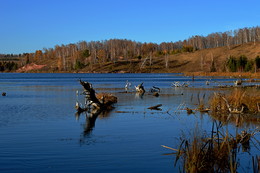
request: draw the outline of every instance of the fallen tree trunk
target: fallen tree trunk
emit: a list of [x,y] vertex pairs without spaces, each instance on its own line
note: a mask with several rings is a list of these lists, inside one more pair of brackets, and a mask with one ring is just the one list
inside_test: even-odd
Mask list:
[[116,103],[117,101],[117,97],[116,97],[111,94],[104,93],[96,94],[95,90],[93,88],[91,83],[80,80],[80,84],[83,86],[84,90],[83,94],[86,96],[87,103],[86,104],[93,109],[108,110],[112,109],[112,104]]
[[80,80],[80,84],[83,86],[84,90],[83,94],[86,95],[86,98],[89,103],[88,104],[93,106],[97,108],[101,108],[102,106],[102,105],[99,100],[98,100],[96,96],[95,91],[92,86],[92,84],[91,84],[88,82],[87,82]]

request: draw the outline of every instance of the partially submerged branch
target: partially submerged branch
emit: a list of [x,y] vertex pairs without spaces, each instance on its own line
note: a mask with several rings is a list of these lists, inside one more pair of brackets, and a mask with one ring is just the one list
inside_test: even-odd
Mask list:
[[225,97],[224,96],[220,97],[226,102],[227,107],[229,111],[229,113],[234,114],[239,114],[243,113],[244,109],[244,105],[243,104],[241,110],[237,109],[239,108],[232,108]]
[[83,92],[86,97],[87,101],[89,101],[89,104],[94,106],[95,107],[100,108],[102,105],[99,100],[98,100],[96,96],[95,91],[93,88],[91,83],[80,80],[80,84],[83,86],[84,90],[84,92]]
[[[93,109],[108,110],[112,109],[112,105],[115,103],[117,103],[117,97],[113,96],[112,94],[104,93],[96,94],[95,90],[93,88],[91,83],[80,80],[80,84],[83,86],[84,90],[83,94],[86,96],[87,103],[86,103],[88,107],[92,108]],[[79,105],[76,105],[77,108],[78,106],[78,110],[82,110]]]
[[143,86],[143,83],[142,83],[137,86],[135,86],[136,91],[141,94],[145,93],[145,90]]
[[161,104],[157,104],[159,105],[152,106],[147,109],[156,110],[162,110],[160,107],[163,105]]
[[256,114],[260,112],[260,104],[259,106],[260,97],[258,93],[254,92],[250,93],[246,92],[243,90],[236,90],[228,94],[214,93],[214,95],[210,101],[211,106],[211,110],[215,113],[223,113],[238,114],[242,114],[249,113]]

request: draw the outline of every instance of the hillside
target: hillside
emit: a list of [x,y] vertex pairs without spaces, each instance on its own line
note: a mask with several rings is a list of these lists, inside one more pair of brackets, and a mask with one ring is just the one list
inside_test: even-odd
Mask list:
[[[244,55],[250,60],[254,60],[256,56],[260,55],[260,42],[255,43],[249,43],[241,45],[231,46],[229,49],[227,46],[223,47],[214,48],[199,50],[191,52],[185,52],[167,56],[163,55],[159,56],[151,56],[151,61],[149,57],[140,59],[120,60],[113,62],[98,63],[94,64],[90,64],[81,69],[77,70],[67,70],[60,71],[58,68],[58,64],[57,59],[39,60],[32,62],[38,65],[45,65],[43,69],[37,68],[35,69],[26,67],[31,72],[74,72],[85,73],[83,72],[92,73],[166,73],[164,72],[171,73],[196,72],[209,72],[212,65],[212,60],[214,61],[215,67],[217,72],[227,71],[225,68],[225,64],[227,60],[230,56],[238,57]],[[165,66],[168,58],[168,68]],[[22,72],[28,72],[27,70],[23,71],[19,70]]]
[[113,39],[98,41],[81,41],[74,43],[56,45],[52,48],[44,48],[31,53],[13,54],[0,54],[0,72],[51,72],[108,73],[155,73],[174,72],[178,73],[182,72],[240,72],[256,72],[260,70],[260,27],[256,27],[244,28],[231,31],[210,33],[206,36],[198,35],[192,36],[182,41],[172,42],[163,42],[159,44],[155,43],[145,43],[124,39]]

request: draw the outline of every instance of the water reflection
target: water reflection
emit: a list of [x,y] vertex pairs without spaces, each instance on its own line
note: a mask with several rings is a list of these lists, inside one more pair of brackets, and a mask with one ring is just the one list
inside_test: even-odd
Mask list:
[[[204,122],[208,128],[210,120],[206,114],[200,116],[199,112],[186,117],[186,110],[175,110],[180,104],[187,105],[190,109],[195,108],[194,103],[191,107],[191,94],[194,93],[193,102],[197,100],[197,91],[203,91],[196,88],[202,86],[204,92],[211,93],[209,89],[213,84],[205,86],[205,79],[196,79],[189,88],[174,88],[170,87],[171,82],[176,81],[182,82],[187,81],[187,77],[170,74],[1,74],[0,84],[0,91],[5,91],[8,95],[2,99],[0,111],[1,145],[2,152],[0,159],[1,170],[16,172],[31,172],[31,170],[38,170],[42,172],[93,172],[141,172],[177,172],[169,162],[172,158],[162,158],[159,145],[172,143],[173,137],[178,136],[179,130],[186,130],[196,121]],[[76,90],[82,91],[80,85],[76,82],[78,78],[92,82],[98,93],[105,92],[114,93],[118,98],[117,110],[126,113],[104,112],[90,114],[86,112],[75,115],[81,120],[77,123],[73,123],[75,109],[73,108],[76,98],[75,94]],[[161,88],[160,97],[152,97],[147,91],[142,99],[135,99],[135,93],[130,87],[126,94],[118,92],[124,90],[125,80],[138,84],[144,82],[146,89],[156,85]],[[146,108],[161,103],[164,111],[151,111]],[[254,153],[255,149],[250,140],[250,152]],[[102,117],[111,116],[108,121],[101,121]],[[78,93],[80,102],[85,103],[84,98]],[[85,147],[79,148],[79,139]],[[67,141],[55,140],[60,138],[69,140]],[[259,162],[255,161],[255,166]],[[92,143],[96,145],[87,145]]]
[[85,123],[83,125],[83,130],[82,134],[80,138],[80,142],[81,144],[85,143],[85,138],[89,136],[92,132],[95,127],[95,124],[98,117],[101,119],[105,117],[109,117],[110,115],[110,111],[112,110],[107,111],[103,110],[98,109],[100,110],[96,110],[81,112],[76,112],[75,114],[76,120],[79,120],[80,116],[85,115]]
[[144,93],[142,93],[136,92],[135,95],[135,99],[140,99],[138,98],[143,99]]
[[254,127],[258,125],[259,125],[260,121],[260,117],[259,115],[245,114],[219,114],[211,113],[210,116],[213,120],[217,120],[220,121],[225,124],[232,124],[236,126],[237,127]]

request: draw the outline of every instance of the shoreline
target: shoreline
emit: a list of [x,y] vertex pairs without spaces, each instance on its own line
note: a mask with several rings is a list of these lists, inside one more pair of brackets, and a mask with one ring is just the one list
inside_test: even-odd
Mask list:
[[[249,72],[178,72],[167,72],[163,71],[165,72],[152,72],[151,74],[163,73],[176,74],[182,74],[185,76],[203,76],[222,77],[245,78],[254,79],[252,78],[260,79],[260,72],[253,72],[255,73]],[[29,70],[31,71],[21,72],[14,71],[4,72],[0,72],[3,73],[71,73],[71,74],[75,73],[79,73],[98,74],[107,74],[112,73],[119,74],[123,74],[127,73],[131,74],[131,72],[124,71],[116,72],[101,72],[103,71],[97,72],[93,72],[75,71],[51,71],[33,70]],[[134,74],[144,74],[139,72]],[[148,72],[143,72],[146,73]]]
[[217,76],[221,77],[219,76],[225,77],[246,78],[252,79],[253,78],[260,79],[260,72],[253,73],[251,72],[184,72],[183,74],[186,76]]

